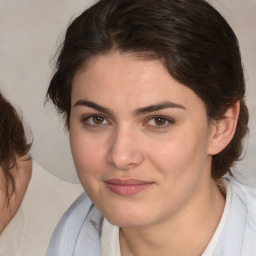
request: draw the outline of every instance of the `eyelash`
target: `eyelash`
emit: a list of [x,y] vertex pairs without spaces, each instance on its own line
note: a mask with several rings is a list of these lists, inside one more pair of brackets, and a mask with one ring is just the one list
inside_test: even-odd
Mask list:
[[[156,115],[157,116],[152,116],[147,119],[145,123],[147,123],[145,124],[154,128],[152,129],[163,129],[168,127],[173,124],[174,124],[174,120],[170,118],[168,118],[164,116]],[[155,122],[155,125],[150,125],[149,123],[151,120],[156,121],[155,119],[160,119],[165,123],[161,125],[162,124],[157,125]]]
[[[162,129],[166,128],[175,123],[173,119],[158,115],[154,116],[152,116],[148,118],[147,119],[145,123],[144,121],[144,125],[152,127],[154,129]],[[85,126],[95,128],[99,128],[103,126],[111,124],[104,116],[100,115],[89,115],[82,118],[81,117],[81,121]],[[104,122],[98,124],[93,121],[93,120],[91,121],[95,123],[90,123],[89,120],[94,118],[98,118],[102,120]],[[164,122],[163,123],[161,126],[161,124],[157,125],[156,123],[154,124],[149,124],[149,122],[153,120],[153,122],[157,120],[154,119],[158,119]],[[103,123],[106,121],[108,123]]]
[[97,128],[102,126],[105,125],[107,124],[102,123],[98,124],[94,123],[89,123],[89,120],[95,118],[99,118],[103,120],[103,122],[106,121],[109,123],[110,123],[104,116],[98,115],[88,115],[90,116],[86,116],[82,118],[81,119],[81,123],[82,121],[83,125],[88,126],[93,128]]

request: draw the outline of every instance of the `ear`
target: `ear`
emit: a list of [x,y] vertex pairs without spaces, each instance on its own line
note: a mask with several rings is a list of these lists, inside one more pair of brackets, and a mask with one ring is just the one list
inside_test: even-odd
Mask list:
[[240,110],[240,102],[238,101],[230,107],[226,112],[224,116],[221,120],[215,121],[212,122],[211,127],[210,142],[209,140],[208,153],[210,155],[215,155],[219,153],[229,144],[233,137],[235,133],[238,119]]

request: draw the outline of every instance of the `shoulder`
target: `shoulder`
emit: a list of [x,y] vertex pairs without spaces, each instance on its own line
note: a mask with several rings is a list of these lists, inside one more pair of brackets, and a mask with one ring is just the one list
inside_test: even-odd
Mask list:
[[230,178],[230,182],[232,190],[232,197],[233,205],[237,207],[233,208],[238,208],[239,206],[240,210],[236,209],[237,213],[243,213],[244,219],[246,226],[245,232],[249,233],[250,231],[254,236],[256,239],[256,188],[240,183],[237,179],[233,178]]
[[251,187],[238,181],[236,178],[232,177],[229,177],[227,178],[231,186],[232,190],[232,198],[235,200],[239,200],[240,202],[245,208],[248,212],[252,212],[252,214],[256,214],[256,212],[252,210],[254,210],[256,206],[256,189],[255,187]]
[[93,204],[87,195],[84,192],[70,207],[65,213],[59,222],[52,236],[47,252],[47,256],[60,256],[73,255],[75,248],[81,232],[81,229],[84,228],[84,224],[90,214],[90,219],[94,217],[93,215],[97,214],[94,208],[95,208]]
[[215,255],[230,255],[235,256],[246,255],[251,256],[255,255],[256,247],[255,240],[256,242],[256,189],[241,183],[236,178],[232,177],[227,177],[232,191],[231,204],[227,219],[221,235],[218,241],[218,245],[215,251]]

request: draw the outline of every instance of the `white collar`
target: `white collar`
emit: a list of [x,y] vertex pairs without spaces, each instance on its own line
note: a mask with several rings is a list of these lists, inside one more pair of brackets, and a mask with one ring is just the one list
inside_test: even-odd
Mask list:
[[102,226],[101,246],[101,256],[121,256],[119,238],[119,227],[113,225],[105,218],[104,218]]
[[225,178],[221,179],[220,183],[217,184],[224,194],[226,194],[226,198],[225,205],[221,219],[217,227],[213,236],[208,244],[208,245],[202,255],[203,256],[212,256],[216,247],[217,243],[222,231],[227,219],[228,214],[231,206],[232,193],[232,189],[230,184]]

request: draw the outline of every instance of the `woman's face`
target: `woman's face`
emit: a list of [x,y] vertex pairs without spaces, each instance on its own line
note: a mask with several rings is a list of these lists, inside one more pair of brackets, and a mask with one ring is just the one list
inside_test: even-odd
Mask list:
[[85,190],[96,206],[111,223],[123,227],[130,227],[148,225],[158,223],[193,208],[196,202],[202,197],[212,181],[210,177],[211,157],[208,153],[211,141],[211,128],[208,122],[204,103],[194,92],[172,78],[159,61],[155,60],[142,60],[131,54],[123,54],[114,52],[107,55],[95,57],[76,73],[72,84],[70,128],[70,142],[75,165],[81,182]]

